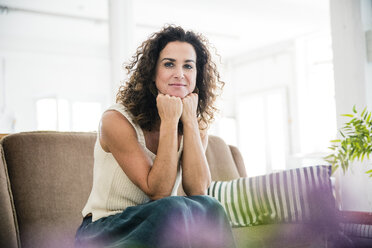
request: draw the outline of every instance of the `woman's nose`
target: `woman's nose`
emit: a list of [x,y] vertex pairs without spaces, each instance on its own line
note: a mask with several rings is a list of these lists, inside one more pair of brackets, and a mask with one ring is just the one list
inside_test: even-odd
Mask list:
[[182,67],[177,67],[175,73],[175,77],[181,79],[185,78],[184,77],[184,72]]

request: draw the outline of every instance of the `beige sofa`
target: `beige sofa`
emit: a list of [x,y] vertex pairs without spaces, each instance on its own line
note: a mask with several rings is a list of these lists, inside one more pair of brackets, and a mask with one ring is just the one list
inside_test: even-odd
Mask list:
[[[75,231],[82,221],[81,211],[89,195],[92,182],[93,149],[96,138],[96,133],[56,132],[26,132],[5,136],[1,141],[0,182],[0,247],[9,248],[17,247],[30,248],[44,248],[73,247]],[[233,228],[238,247],[322,247],[321,237],[317,236],[309,226],[302,224],[271,224],[248,227]],[[226,181],[246,176],[244,164],[239,151],[236,147],[226,145],[223,140],[215,136],[210,136],[207,152],[206,152],[213,180]]]

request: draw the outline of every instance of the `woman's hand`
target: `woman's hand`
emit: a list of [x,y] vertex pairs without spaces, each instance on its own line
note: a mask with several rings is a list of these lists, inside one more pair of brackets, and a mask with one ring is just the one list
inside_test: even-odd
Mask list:
[[181,119],[184,124],[185,124],[188,122],[198,121],[197,120],[197,115],[198,99],[198,95],[195,93],[191,93],[182,99],[183,109]]
[[173,121],[178,123],[179,120],[181,116],[183,110],[183,106],[181,98],[160,93],[159,93],[156,100],[157,102],[157,107],[158,111],[161,121]]

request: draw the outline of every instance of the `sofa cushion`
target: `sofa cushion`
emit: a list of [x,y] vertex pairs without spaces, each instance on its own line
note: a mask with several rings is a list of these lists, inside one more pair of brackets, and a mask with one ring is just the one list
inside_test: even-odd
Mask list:
[[270,224],[246,227],[239,227],[233,228],[233,232],[236,242],[237,247],[262,248],[262,247],[269,248],[274,248],[283,247],[288,248],[311,247],[325,247],[323,239],[322,241],[323,236],[318,234],[317,230],[306,224],[292,223],[284,223],[282,224]]
[[92,180],[93,154],[93,147],[95,142],[96,134],[92,133],[30,132],[10,135],[4,138],[2,143],[12,191],[19,229],[19,235],[22,247],[33,247],[38,248],[49,247],[73,247],[75,233],[82,220],[81,211],[89,195]]
[[335,206],[334,199],[332,193],[330,180],[331,166],[314,166],[312,167],[300,168],[249,178],[244,178],[228,181],[213,181],[208,190],[208,194],[220,201],[224,207],[233,226],[248,226],[273,223],[289,223],[321,221],[324,214]]

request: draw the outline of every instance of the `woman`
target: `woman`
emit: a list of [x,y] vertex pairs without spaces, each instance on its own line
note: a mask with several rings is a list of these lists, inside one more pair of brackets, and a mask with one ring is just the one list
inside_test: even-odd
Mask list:
[[[130,76],[128,82],[120,88],[117,97],[117,104],[109,108],[102,116],[94,152],[94,175],[92,191],[85,207],[82,212],[84,219],[76,234],[76,245],[80,247],[235,247],[230,226],[223,209],[217,201],[205,195],[211,180],[210,172],[205,155],[207,143],[207,127],[213,119],[216,91],[223,86],[206,44],[206,40],[192,32],[186,32],[180,27],[169,26],[153,35],[139,47],[131,63],[126,67]],[[182,176],[182,188],[187,196],[176,196]]]

